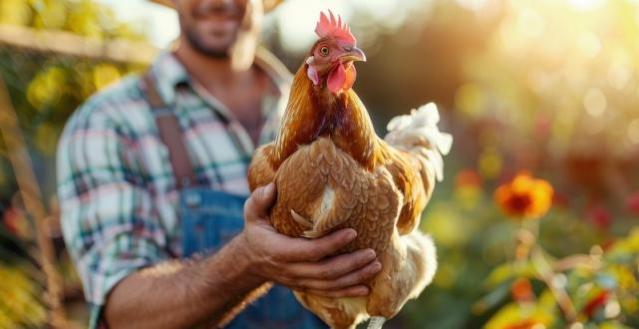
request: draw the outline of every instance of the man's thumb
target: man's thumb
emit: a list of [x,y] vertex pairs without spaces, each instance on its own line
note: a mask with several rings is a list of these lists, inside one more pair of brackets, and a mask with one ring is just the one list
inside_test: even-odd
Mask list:
[[260,187],[258,190],[257,197],[257,201],[261,204],[267,207],[270,207],[274,201],[276,193],[275,192],[275,183],[272,182],[268,184],[268,185]]
[[255,190],[247,202],[246,208],[248,218],[251,215],[255,216],[259,218],[263,218],[268,215],[268,211],[274,203],[276,194],[275,183],[271,183]]

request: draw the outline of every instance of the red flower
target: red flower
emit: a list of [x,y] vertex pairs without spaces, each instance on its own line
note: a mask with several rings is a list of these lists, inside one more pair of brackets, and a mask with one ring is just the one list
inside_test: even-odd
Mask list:
[[5,226],[10,233],[17,234],[19,231],[19,222],[21,218],[17,211],[13,208],[9,208],[5,210],[4,217],[4,222]]
[[610,292],[606,290],[603,290],[600,292],[585,305],[582,312],[590,318],[592,318],[595,313],[598,309],[606,304],[610,297]]
[[555,191],[553,194],[552,203],[553,206],[562,207],[562,208],[566,208],[570,205],[570,201],[567,195],[566,194]]
[[636,192],[632,194],[627,198],[627,208],[629,212],[635,215],[639,216],[639,192]]
[[598,230],[607,230],[610,226],[612,224],[613,218],[610,212],[601,205],[598,205],[591,208],[588,212],[588,216],[590,220],[595,226]]

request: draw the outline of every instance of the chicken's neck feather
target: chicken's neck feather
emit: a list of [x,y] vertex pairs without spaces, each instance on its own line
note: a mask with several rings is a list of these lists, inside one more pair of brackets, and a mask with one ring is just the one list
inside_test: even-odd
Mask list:
[[306,63],[298,71],[294,78],[288,103],[276,141],[275,151],[271,160],[272,165],[276,168],[302,145],[309,144],[321,137],[329,137],[341,149],[350,155],[365,168],[371,170],[379,160],[379,140],[375,132],[370,118],[364,106],[354,91],[350,89],[334,96],[323,83],[315,87],[306,74]]

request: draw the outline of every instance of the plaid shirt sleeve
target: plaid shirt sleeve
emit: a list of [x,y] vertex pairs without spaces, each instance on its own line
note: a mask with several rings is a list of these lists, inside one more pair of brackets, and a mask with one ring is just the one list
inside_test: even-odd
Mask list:
[[112,110],[122,105],[123,99],[115,100],[98,95],[77,111],[67,125],[59,143],[57,156],[58,194],[60,201],[63,231],[66,244],[74,260],[84,285],[85,297],[92,306],[91,327],[96,327],[107,294],[123,278],[141,268],[169,258],[166,249],[166,235],[156,217],[149,192],[142,187],[140,172],[130,151],[133,140],[124,134],[123,119],[118,119]]

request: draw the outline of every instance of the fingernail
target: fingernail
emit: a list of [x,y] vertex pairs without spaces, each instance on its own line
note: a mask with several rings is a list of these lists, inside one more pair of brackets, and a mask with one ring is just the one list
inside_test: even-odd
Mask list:
[[382,264],[380,262],[376,261],[375,261],[372,266],[372,271],[377,272],[379,272],[382,268]]
[[266,192],[270,194],[271,193],[272,193],[275,187],[275,184],[273,182],[269,183],[266,187]]
[[358,288],[356,292],[358,295],[362,295],[362,296],[370,294],[369,293],[369,288],[367,287],[362,287]]
[[356,231],[352,229],[348,229],[346,235],[347,239],[349,240],[353,240],[357,236],[357,232]]
[[374,250],[372,249],[366,249],[364,252],[367,259],[373,260],[376,256],[376,254]]

